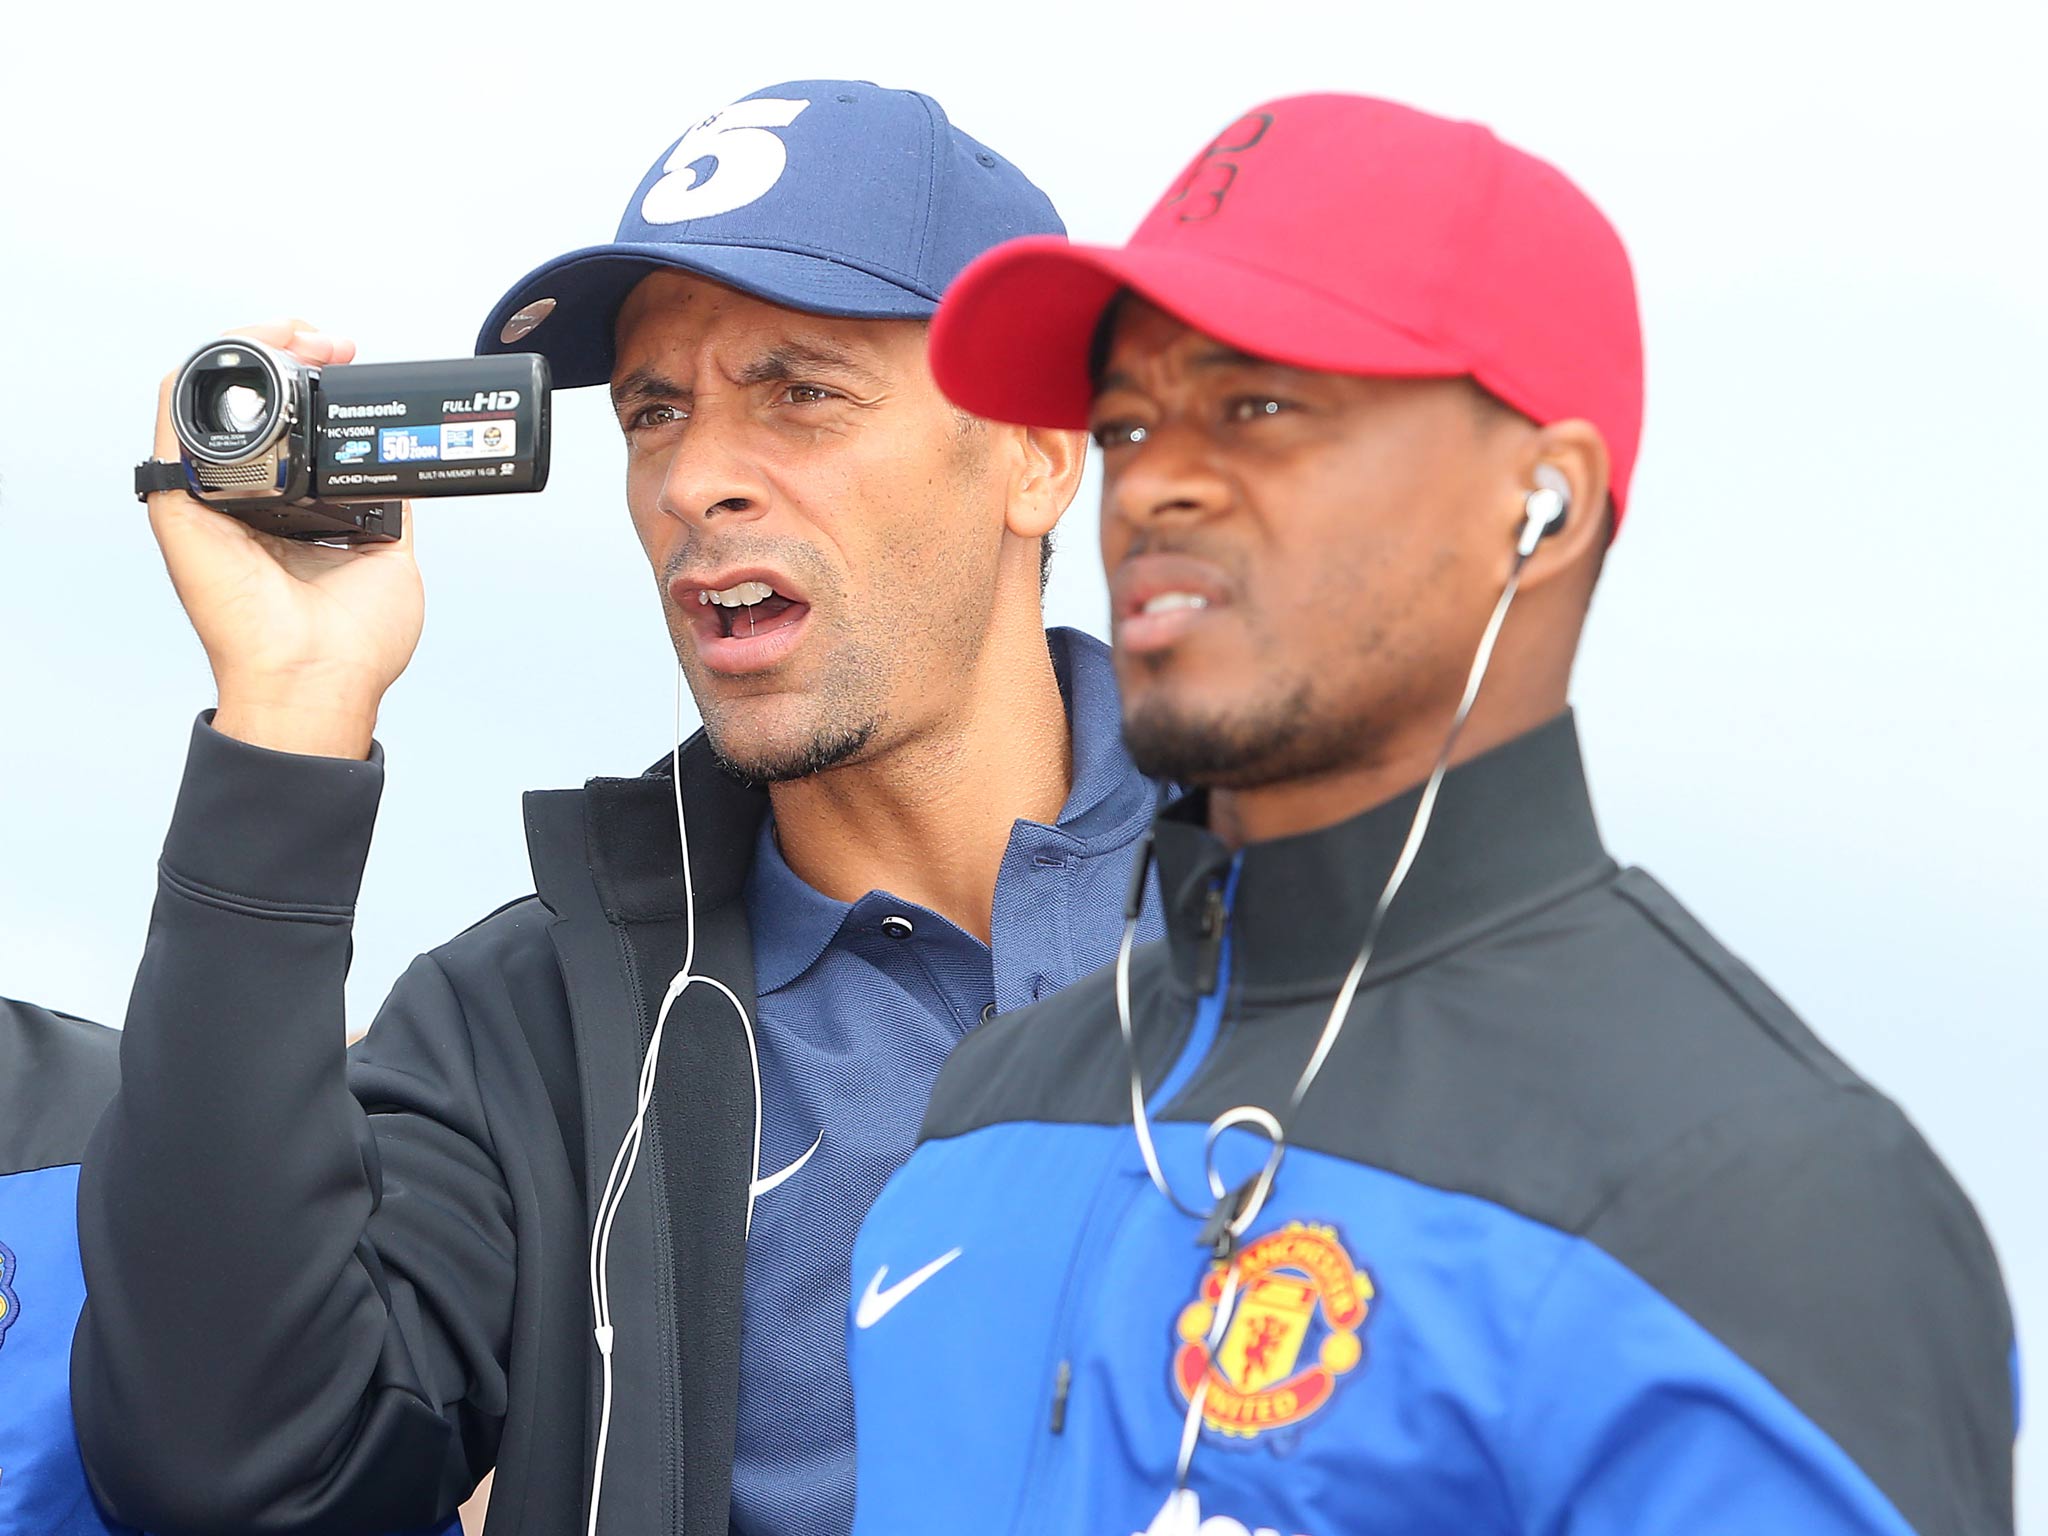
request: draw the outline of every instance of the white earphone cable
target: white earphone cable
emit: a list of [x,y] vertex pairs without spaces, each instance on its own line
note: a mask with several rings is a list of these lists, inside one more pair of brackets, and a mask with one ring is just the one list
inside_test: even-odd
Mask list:
[[761,1190],[762,1095],[759,1056],[753,1023],[734,991],[719,978],[694,972],[696,942],[694,886],[681,787],[681,747],[684,677],[679,663],[677,671],[672,755],[672,781],[684,883],[685,952],[681,969],[671,979],[651,1031],[638,1074],[634,1116],[618,1149],[595,1210],[589,1265],[595,1341],[601,1357],[601,1394],[586,1536],[597,1536],[614,1394],[613,1352],[614,1340],[609,1291],[610,1242],[613,1226],[636,1168],[657,1073],[668,1015],[690,986],[701,983],[727,998],[739,1020],[748,1046],[754,1101],[751,1170],[744,1232],[750,1234],[754,1203]]
[[[1239,1297],[1239,1257],[1235,1242],[1258,1217],[1273,1187],[1288,1144],[1287,1128],[1321,1072],[1343,1030],[1389,911],[1419,854],[1458,741],[1487,674],[1498,638],[1518,591],[1525,565],[1544,535],[1558,525],[1569,503],[1568,484],[1550,465],[1538,469],[1538,488],[1528,499],[1509,574],[1477,646],[1459,703],[1418,803],[1400,852],[1371,914],[1361,947],[1333,1002],[1332,1010],[1280,1117],[1252,1104],[1227,1110],[1211,1123],[1205,1142],[1206,1179],[1217,1202],[1211,1222],[1222,1216],[1231,1193],[1215,1164],[1215,1148],[1223,1129],[1253,1123],[1269,1136],[1272,1150],[1257,1177],[1241,1189],[1238,1205],[1217,1233],[1218,1257],[1228,1256],[1218,1304],[1204,1341],[1209,1366],[1190,1397],[1176,1463],[1175,1498],[1184,1494],[1207,1396],[1207,1382]],[[1204,1214],[1179,1199],[1164,1176],[1146,1108],[1130,1003],[1130,961],[1136,926],[1137,900],[1152,853],[1149,837],[1143,847],[1116,962],[1115,993],[1120,1031],[1125,1046],[1135,1131],[1148,1176],[1159,1193],[1183,1214],[1200,1219]]]

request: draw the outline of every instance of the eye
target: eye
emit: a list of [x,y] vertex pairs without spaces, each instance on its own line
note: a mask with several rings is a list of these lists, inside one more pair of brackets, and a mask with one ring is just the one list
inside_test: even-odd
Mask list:
[[674,402],[657,402],[642,407],[630,415],[624,425],[628,432],[669,424],[687,419],[687,413]]
[[1232,398],[1224,404],[1223,419],[1230,423],[1245,423],[1280,414],[1293,408],[1291,402],[1268,396],[1248,395]]
[[1099,448],[1107,451],[1115,448],[1140,445],[1148,440],[1149,430],[1144,424],[1131,421],[1108,421],[1096,425],[1090,429],[1091,436]]
[[789,384],[781,391],[782,403],[801,406],[822,403],[835,397],[833,392],[823,387],[806,384]]

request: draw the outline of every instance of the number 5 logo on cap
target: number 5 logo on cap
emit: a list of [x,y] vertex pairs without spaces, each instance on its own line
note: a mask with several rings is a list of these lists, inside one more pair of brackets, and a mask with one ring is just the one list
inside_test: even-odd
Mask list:
[[[811,103],[806,100],[756,98],[738,102],[688,130],[665,161],[664,174],[647,192],[641,204],[642,219],[651,224],[668,224],[726,213],[755,202],[773,188],[787,165],[787,150],[782,140],[768,129],[789,126]],[[713,163],[701,175],[692,167],[708,158]]]

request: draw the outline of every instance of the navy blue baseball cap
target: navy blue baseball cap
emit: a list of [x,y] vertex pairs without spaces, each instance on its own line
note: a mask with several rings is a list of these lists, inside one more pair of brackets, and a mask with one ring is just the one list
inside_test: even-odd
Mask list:
[[1013,237],[1066,233],[1049,199],[1011,163],[955,127],[932,97],[865,82],[812,80],[766,87],[692,125],[655,161],[628,202],[613,243],[580,249],[542,265],[514,286],[495,307],[477,339],[478,354],[536,350],[548,357],[558,389],[608,382],[612,368],[615,320],[627,293],[652,270],[667,268],[696,274],[778,305],[814,314],[860,318],[929,318],[951,280],[977,255]]

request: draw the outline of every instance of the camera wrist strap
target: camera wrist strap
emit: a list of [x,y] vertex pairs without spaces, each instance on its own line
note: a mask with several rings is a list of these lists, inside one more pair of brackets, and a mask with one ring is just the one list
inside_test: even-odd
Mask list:
[[136,499],[146,503],[149,494],[166,491],[184,491],[190,489],[182,461],[150,459],[136,465],[134,473],[134,487]]

